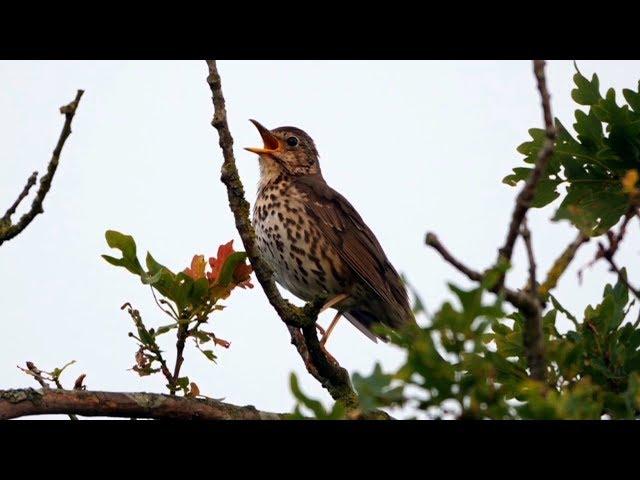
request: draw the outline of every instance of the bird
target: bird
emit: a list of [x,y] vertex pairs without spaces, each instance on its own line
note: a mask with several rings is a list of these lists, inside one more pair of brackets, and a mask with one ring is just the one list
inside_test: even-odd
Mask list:
[[332,308],[338,311],[326,331],[317,325],[322,335],[321,344],[325,344],[340,318],[344,317],[372,341],[389,341],[389,337],[374,326],[380,324],[397,331],[407,325],[416,323],[403,282],[374,234],[348,200],[327,184],[321,172],[318,151],[312,138],[298,127],[284,126],[270,130],[251,118],[262,139],[263,147],[246,147],[245,150],[259,155],[260,176],[257,195],[253,210],[253,223],[256,234],[256,243],[262,257],[273,271],[275,281],[287,290],[303,300],[310,301],[321,297],[327,299],[320,312]]

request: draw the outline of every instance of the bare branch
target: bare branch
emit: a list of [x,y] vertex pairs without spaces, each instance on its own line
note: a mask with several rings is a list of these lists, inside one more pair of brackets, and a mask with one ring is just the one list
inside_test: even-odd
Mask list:
[[537,288],[536,273],[537,266],[536,265],[531,237],[531,233],[528,227],[526,216],[523,220],[521,227],[521,235],[525,244],[528,259],[529,267],[529,278],[528,291],[535,292]]
[[[434,233],[430,232],[426,235],[425,243],[436,251],[449,263],[471,280],[479,282],[483,281],[483,274],[468,267],[454,257],[440,241]],[[515,291],[506,287],[496,284],[489,290],[497,294],[502,293],[509,302],[518,309],[529,310],[533,307],[529,297],[522,292]]]
[[184,361],[183,353],[188,332],[188,324],[182,323],[178,328],[177,334],[176,347],[176,359],[174,367],[172,387],[171,391],[171,395],[175,395],[176,391],[175,387],[176,387],[180,373],[181,368]]
[[38,190],[29,211],[22,216],[17,223],[12,224],[9,217],[14,213],[15,209],[22,199],[27,195],[28,191],[35,180],[36,171],[29,179],[27,185],[14,204],[7,212],[0,223],[0,245],[21,233],[33,220],[38,214],[43,213],[43,202],[50,188],[52,180],[57,169],[61,153],[64,145],[71,132],[71,124],[78,106],[80,100],[84,92],[83,90],[78,90],[75,99],[70,103],[60,108],[61,114],[65,115],[65,121],[59,138],[53,152],[52,157],[48,165],[46,174],[41,178]]
[[20,203],[28,194],[32,186],[35,185],[38,173],[37,171],[34,171],[28,180],[22,191],[16,200],[6,212],[4,216],[0,220],[0,225],[5,224],[10,224],[11,220],[11,217],[15,212]]
[[546,137],[542,148],[539,153],[533,170],[517,197],[505,243],[499,250],[498,261],[502,258],[510,262],[513,251],[514,245],[520,230],[520,226],[528,211],[534,198],[537,187],[547,167],[554,150],[556,135],[556,130],[553,121],[550,104],[550,96],[547,89],[544,68],[546,63],[542,60],[534,60],[534,71],[537,82],[537,87],[540,93],[544,120]]
[[15,389],[13,390],[0,390],[0,420],[32,415],[53,414],[72,414],[84,416],[102,416],[111,417],[197,420],[277,420],[286,418],[286,414],[282,414],[259,411],[253,406],[240,407],[215,400],[187,397],[179,397],[162,394],[89,391],[84,390],[26,389]]
[[598,249],[593,259],[578,272],[580,277],[583,270],[592,266],[600,259],[604,259],[609,263],[611,270],[617,274],[619,278],[638,299],[640,299],[640,291],[631,285],[626,276],[623,276],[614,259],[621,243],[625,236],[628,225],[631,219],[638,215],[637,206],[631,205],[625,215],[622,222],[619,230],[617,234],[612,230],[607,231],[606,235],[609,245],[606,249],[602,242],[598,242]]
[[[211,90],[214,112],[212,123],[219,135],[219,144],[222,150],[224,159],[221,171],[221,181],[226,185],[230,209],[234,215],[236,227],[241,238],[257,279],[271,304],[282,320],[289,328],[291,339],[301,355],[309,372],[327,389],[334,399],[344,402],[349,408],[357,405],[357,396],[350,384],[348,372],[341,367],[335,359],[330,359],[325,349],[316,347],[318,341],[315,326],[318,313],[325,300],[321,299],[309,303],[303,308],[296,307],[281,296],[273,279],[273,272],[262,258],[256,245],[255,232],[250,220],[250,207],[244,196],[244,189],[238,173],[233,152],[233,139],[229,130],[220,78],[215,60],[207,60],[209,73],[207,81]],[[303,329],[302,335],[295,332]]]
[[640,290],[632,286],[628,280],[627,275],[623,273],[616,263],[612,255],[607,248],[606,250],[601,243],[598,244],[600,256],[603,258],[610,264],[611,270],[617,274],[619,279],[620,279],[638,300],[640,300]]
[[[518,235],[523,234],[529,260],[529,276],[531,287],[526,291],[517,292],[503,286],[505,274],[490,289],[495,293],[501,293],[515,307],[519,309],[525,318],[523,338],[530,374],[533,379],[544,381],[546,371],[542,323],[542,308],[535,285],[536,269],[530,238],[530,233],[526,227],[525,218],[534,198],[536,190],[554,151],[556,132],[550,106],[550,96],[547,88],[544,70],[545,62],[541,60],[534,60],[534,71],[542,104],[546,138],[537,158],[534,169],[516,198],[516,202],[512,215],[505,243],[499,250],[496,265],[503,261],[510,262]],[[444,259],[474,281],[482,281],[483,275],[467,267],[452,256],[431,232],[426,235],[426,243],[438,251]]]
[[[37,382],[41,385],[43,389],[48,390],[51,389],[47,381],[53,381],[58,389],[63,389],[59,379],[60,374],[65,367],[75,362],[70,362],[61,369],[57,375],[47,372],[40,371],[33,362],[27,361],[26,363],[27,369],[23,369],[22,367],[17,367],[21,370],[29,375],[34,377]],[[73,414],[68,414],[69,420],[78,420],[77,416]],[[79,379],[81,384],[85,375],[83,374]],[[47,380],[44,376],[50,377]]]
[[18,368],[27,374],[31,376],[40,384],[43,389],[47,389],[50,388],[49,385],[43,376],[43,372],[38,369],[33,362],[27,361],[26,364],[26,369],[18,366]]

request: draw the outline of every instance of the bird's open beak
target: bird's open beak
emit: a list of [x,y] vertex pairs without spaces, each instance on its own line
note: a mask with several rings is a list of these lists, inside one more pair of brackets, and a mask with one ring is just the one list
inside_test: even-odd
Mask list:
[[249,120],[255,125],[259,132],[262,138],[264,145],[262,148],[254,147],[245,147],[245,150],[258,154],[267,154],[276,152],[280,150],[281,148],[279,140],[266,128],[257,121],[252,119]]

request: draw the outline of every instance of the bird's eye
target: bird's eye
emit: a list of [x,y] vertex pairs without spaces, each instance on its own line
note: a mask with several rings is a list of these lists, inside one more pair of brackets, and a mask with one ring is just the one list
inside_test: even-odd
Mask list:
[[288,137],[286,141],[289,146],[294,147],[297,145],[298,145],[298,139],[294,136]]

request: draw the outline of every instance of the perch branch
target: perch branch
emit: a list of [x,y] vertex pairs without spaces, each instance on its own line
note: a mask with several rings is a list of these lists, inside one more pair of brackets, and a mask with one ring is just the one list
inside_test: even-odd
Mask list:
[[286,414],[282,414],[259,411],[253,406],[237,406],[210,399],[179,397],[164,394],[109,392],[79,390],[35,389],[15,389],[11,390],[0,390],[0,420],[32,415],[53,414],[72,414],[84,416],[92,416],[192,420],[277,420],[286,418]]
[[18,198],[5,214],[0,221],[0,245],[21,233],[33,220],[38,214],[43,213],[43,202],[50,188],[53,177],[57,169],[61,153],[64,145],[71,132],[71,124],[84,91],[78,89],[75,99],[70,103],[60,108],[61,114],[65,115],[65,121],[60,135],[47,168],[47,172],[40,180],[40,185],[37,191],[29,211],[24,214],[15,224],[12,224],[10,219],[18,205],[26,196],[30,188],[35,182],[37,172],[34,172],[28,180],[27,184]]
[[[260,255],[255,239],[255,232],[250,221],[250,207],[245,198],[243,186],[238,173],[233,152],[233,139],[229,130],[224,99],[220,79],[215,60],[207,60],[209,74],[207,80],[211,91],[214,110],[212,125],[218,132],[220,145],[224,159],[221,170],[221,181],[226,185],[230,209],[234,215],[236,227],[241,238],[257,279],[271,304],[281,319],[289,328],[291,340],[301,355],[309,372],[326,388],[335,400],[344,402],[347,407],[356,407],[357,397],[350,383],[348,372],[332,359],[323,347],[315,345],[318,341],[315,329],[315,323],[324,299],[318,299],[300,308],[293,305],[281,296],[273,279],[273,272]],[[304,335],[295,333],[303,328]]]

